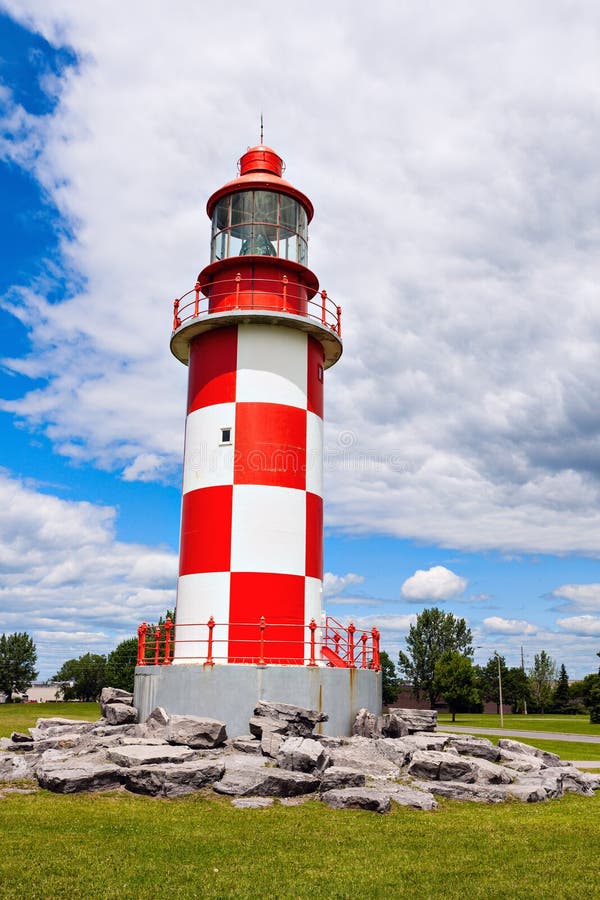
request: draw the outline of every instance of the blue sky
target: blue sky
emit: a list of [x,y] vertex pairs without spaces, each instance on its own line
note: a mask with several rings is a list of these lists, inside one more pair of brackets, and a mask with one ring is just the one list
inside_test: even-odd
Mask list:
[[[590,4],[455,4],[380,4],[371,10],[337,0],[289,30],[273,20],[264,1],[241,13],[183,1],[169,17],[160,2],[107,3],[105,14],[73,0],[0,0],[0,195],[3,201],[0,280],[0,467],[0,631],[28,630],[37,642],[42,676],[51,676],[68,657],[109,650],[174,602],[186,374],[168,349],[172,298],[190,288],[209,255],[206,197],[235,174],[236,159],[258,137],[259,111],[265,112],[266,138],[287,161],[287,175],[316,205],[308,263],[344,311],[344,356],[327,378],[325,607],[336,618],[380,626],[385,647],[394,657],[418,611],[434,604],[468,619],[481,663],[496,649],[513,665],[545,649],[575,677],[596,669],[600,638],[600,422],[598,348],[600,333],[600,177],[597,170],[600,13]],[[232,29],[241,29],[248,40],[231,45]]]

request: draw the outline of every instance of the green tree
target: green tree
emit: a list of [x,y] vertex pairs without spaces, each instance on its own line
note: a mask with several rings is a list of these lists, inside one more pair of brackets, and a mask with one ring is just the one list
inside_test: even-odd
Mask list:
[[76,699],[86,701],[92,701],[97,699],[102,689],[106,684],[106,656],[88,653],[78,658],[66,661],[52,680],[59,682],[70,682],[63,687],[63,695],[65,700]]
[[552,708],[554,712],[561,713],[566,711],[570,704],[569,680],[566,668],[563,662],[561,666],[556,686],[552,698]]
[[557,667],[555,662],[543,649],[540,654],[534,655],[534,663],[529,673],[531,695],[533,702],[538,710],[543,714],[551,701],[556,681],[556,677]]
[[463,618],[458,619],[451,613],[446,613],[435,607],[422,611],[417,617],[416,623],[410,627],[406,642],[408,654],[400,650],[398,668],[411,684],[414,693],[419,698],[423,693],[429,700],[432,709],[440,692],[435,681],[435,664],[446,651],[456,651],[465,656],[472,656],[473,652],[471,632]]
[[508,671],[504,656],[495,657],[495,655],[490,657],[485,666],[476,668],[477,678],[477,686],[481,699],[485,702],[495,702],[498,714],[500,711],[500,698],[498,668],[498,658],[500,661],[500,670],[502,679],[503,693],[503,701],[508,702],[505,696],[505,688]]
[[35,669],[37,654],[35,644],[30,636],[24,632],[18,632],[7,635],[3,633],[0,638],[0,691],[6,694],[6,702],[11,703],[13,692],[25,692],[37,677],[38,673]]
[[452,715],[452,722],[456,721],[456,712],[479,702],[479,696],[476,686],[476,674],[470,659],[456,651],[445,651],[436,663],[434,674],[437,687],[447,704]]
[[138,646],[138,640],[135,636],[121,642],[108,656],[106,665],[105,676],[106,685],[133,692],[134,684],[134,672],[137,660]]
[[[587,696],[586,700],[590,713],[590,724],[600,724],[600,667],[598,674],[594,676],[587,676],[584,682],[587,681]],[[600,657],[600,651],[596,654]]]
[[526,712],[527,706],[531,701],[529,679],[524,669],[520,667],[510,667],[503,676],[503,700],[511,705],[513,712]]
[[389,655],[386,651],[380,651],[380,660],[382,676],[382,698],[384,706],[394,702],[398,694],[399,688],[399,683],[396,669]]

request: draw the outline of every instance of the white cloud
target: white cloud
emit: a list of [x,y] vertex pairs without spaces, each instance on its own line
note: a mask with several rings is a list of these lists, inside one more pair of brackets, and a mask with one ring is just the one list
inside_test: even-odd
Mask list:
[[[72,0],[5,0],[3,7],[53,40],[71,43],[82,62],[65,76],[56,112],[34,121],[8,98],[15,137],[6,153],[32,169],[73,232],[63,243],[65,266],[86,286],[65,303],[48,303],[44,284],[13,291],[7,301],[32,333],[33,353],[14,370],[45,376],[47,383],[3,407],[48,435],[59,452],[138,479],[171,478],[181,459],[186,371],[168,355],[171,299],[191,285],[208,258],[208,223],[202,211],[208,194],[235,174],[235,159],[257,136],[259,110],[265,109],[268,139],[287,158],[289,178],[313,197],[318,212],[311,233],[311,264],[332,296],[344,305],[345,357],[328,376],[328,448],[327,524],[345,532],[380,532],[460,548],[600,554],[600,438],[597,285],[600,281],[600,177],[596,160],[600,134],[595,87],[600,78],[600,9],[579,3],[573,16],[553,5],[455,3],[430,9],[410,4],[369,6],[334,0],[294,23],[274,20],[266,0],[208,15],[204,5],[181,0],[172,16],[155,0],[107,1],[102,9]],[[182,50],[202,36],[202,54]],[[337,440],[342,433],[355,435],[350,447]],[[231,34],[247,36],[232,52]]]
[[340,576],[329,572],[325,572],[323,578],[323,594],[324,598],[333,598],[342,593],[348,586],[364,582],[364,576],[353,573],[347,573],[346,575]]
[[589,612],[600,612],[600,583],[589,583],[587,584],[567,584],[556,588],[552,593],[555,596],[569,601],[569,607],[576,611]]
[[37,644],[40,670],[44,676],[54,674],[65,659],[78,656],[91,649],[95,652],[108,652],[121,640],[132,635],[142,619],[155,619],[174,604],[178,557],[168,549],[118,541],[114,534],[115,509],[82,502],[67,501],[35,491],[0,471],[0,631],[29,631]]
[[434,566],[427,570],[418,569],[412,576],[405,580],[401,587],[401,594],[410,601],[433,600],[445,600],[456,597],[464,592],[468,583],[467,579],[457,575],[450,570],[443,566]]
[[592,635],[600,635],[600,616],[582,615],[557,619],[557,624],[566,631],[577,634]]
[[522,635],[536,634],[540,631],[539,627],[524,620],[514,619],[508,619],[494,616],[485,618],[483,621],[484,626],[491,632],[497,634]]

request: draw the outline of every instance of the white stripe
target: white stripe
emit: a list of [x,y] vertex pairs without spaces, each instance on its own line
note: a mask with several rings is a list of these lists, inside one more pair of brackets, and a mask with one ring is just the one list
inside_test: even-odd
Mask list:
[[237,373],[236,378],[236,402],[267,402],[307,408],[307,334],[288,328],[265,325],[239,325],[238,330]]
[[307,415],[306,460],[306,490],[323,497],[323,420],[317,415],[308,410]]
[[[305,575],[306,519],[306,496],[305,491],[288,488],[260,485],[234,485],[233,494],[231,564],[231,572],[256,572]],[[281,601],[285,606],[285,597]]]
[[201,664],[206,661],[208,649],[208,628],[206,624],[212,615],[217,624],[213,630],[213,654],[215,663],[226,663],[228,652],[228,636],[230,584],[230,572],[216,572],[185,575],[179,577],[177,589],[174,664],[184,664],[188,663]]
[[183,493],[200,488],[229,484],[233,484],[233,469],[234,451],[233,444],[223,445],[223,429],[230,428],[232,442],[234,438],[235,403],[225,403],[210,406],[196,410],[188,415],[186,423],[185,450],[183,481]]

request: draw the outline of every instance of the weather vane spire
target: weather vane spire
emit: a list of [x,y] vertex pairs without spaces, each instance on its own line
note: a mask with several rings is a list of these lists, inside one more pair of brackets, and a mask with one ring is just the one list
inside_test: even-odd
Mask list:
[[260,143],[262,146],[263,142],[264,131],[263,126],[263,114],[261,111],[260,118]]

